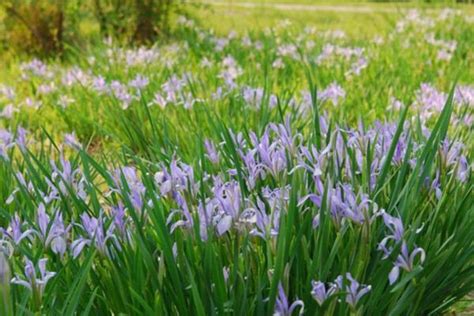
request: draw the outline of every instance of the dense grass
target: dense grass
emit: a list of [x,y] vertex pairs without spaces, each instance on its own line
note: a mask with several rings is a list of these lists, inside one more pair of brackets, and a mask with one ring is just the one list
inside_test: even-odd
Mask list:
[[[211,1],[190,10],[192,14],[200,18],[206,26],[213,27],[218,34],[227,34],[231,29],[241,33],[249,29],[260,29],[272,26],[283,20],[288,20],[302,28],[309,25],[322,30],[329,30],[340,29],[345,31],[350,37],[365,40],[389,31],[397,21],[405,15],[407,10],[414,8],[425,11],[430,11],[448,5],[448,3],[436,5],[432,3],[423,5],[422,3],[410,2],[377,3],[364,1],[349,3],[345,1],[333,1],[329,2],[304,0],[298,1],[245,1]],[[462,11],[470,15],[474,14],[473,6],[451,3],[452,8]],[[288,7],[278,7],[273,4],[288,4]],[[244,6],[249,3],[255,7]],[[305,10],[305,5],[309,6],[309,10]],[[242,6],[240,2],[245,2]]]
[[472,126],[474,111],[472,19],[458,12],[438,11],[425,14],[412,13],[400,17],[392,16],[380,31],[360,38],[284,22],[268,29],[221,36],[181,19],[176,42],[149,48],[123,48],[109,42],[69,56],[67,63],[14,60],[5,66],[1,91],[0,184],[0,290],[2,315],[57,314],[175,314],[190,315],[237,314],[419,315],[444,313],[474,289]]

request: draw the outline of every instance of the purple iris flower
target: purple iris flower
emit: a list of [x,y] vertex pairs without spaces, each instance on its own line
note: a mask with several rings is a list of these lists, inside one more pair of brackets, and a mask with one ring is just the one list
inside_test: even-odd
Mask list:
[[207,139],[206,138],[205,143],[206,155],[210,161],[214,164],[218,164],[220,159],[218,151],[216,149],[215,145],[211,140]]
[[277,177],[279,173],[286,169],[287,163],[287,158],[285,149],[279,140],[273,141],[275,142],[270,142],[269,130],[267,129],[262,136],[260,140],[253,134],[252,136],[254,144],[260,158],[263,167],[270,173],[275,177]]
[[247,174],[245,178],[247,186],[250,190],[254,189],[259,179],[265,179],[265,171],[262,164],[258,163],[255,158],[256,150],[252,149],[245,154],[241,153],[242,159],[246,168]]
[[198,213],[200,228],[200,232],[201,240],[206,241],[208,240],[208,231],[212,224],[213,215],[215,211],[216,205],[216,201],[213,199],[206,199],[205,203],[200,202],[198,206]]
[[[329,145],[320,152],[313,146],[310,148],[303,146],[299,146],[299,153],[297,157],[298,161],[297,168],[302,168],[306,170],[314,180],[316,183],[320,178],[323,173],[324,167],[326,166],[329,156],[331,152],[330,145]],[[315,184],[319,185],[318,183]]]
[[185,84],[185,80],[179,79],[176,75],[172,75],[162,86],[162,88],[166,95],[167,95],[166,100],[169,103],[176,103],[178,100],[178,95],[182,93],[182,90]]
[[[140,212],[142,209],[145,203],[143,199],[146,192],[146,188],[139,177],[137,171],[134,167],[127,166],[116,170],[113,176],[116,188],[112,190],[127,195],[135,210]],[[122,184],[122,175],[125,182]]]
[[18,245],[23,239],[31,239],[31,237],[35,230],[29,229],[25,231],[22,230],[22,223],[18,214],[15,214],[12,218],[9,225],[8,229],[0,228],[0,232],[4,236],[5,236],[12,241],[14,245]]
[[457,172],[457,179],[462,182],[466,182],[469,177],[471,171],[471,167],[469,165],[467,158],[464,156],[460,156],[459,159],[458,167]]
[[171,211],[169,215],[167,220],[167,224],[170,224],[172,222],[173,218],[176,214],[181,214],[183,218],[177,221],[176,221],[171,225],[170,229],[171,233],[178,227],[184,226],[184,227],[188,228],[192,228],[193,224],[193,219],[188,207],[187,203],[183,196],[182,196],[180,192],[176,192],[175,195],[175,201],[176,201],[179,208],[179,209]]
[[[85,180],[82,176],[80,169],[73,169],[71,163],[62,157],[61,156],[60,161],[61,168],[57,166],[55,162],[51,160],[51,164],[53,171],[51,177],[52,181],[57,181],[60,192],[64,195],[69,195],[68,187],[69,188],[74,191],[77,196],[84,200],[85,200],[87,196],[85,188]],[[57,198],[57,191],[56,186],[47,179],[48,184],[52,192],[49,197],[49,201],[50,200]],[[81,175],[81,179],[78,180],[78,175]]]
[[130,233],[127,228],[128,220],[125,213],[125,209],[124,205],[120,202],[117,206],[113,207],[112,208],[113,226],[118,230],[119,234],[123,237],[130,238]]
[[304,305],[303,301],[299,300],[297,300],[290,304],[286,295],[283,287],[280,282],[278,289],[278,296],[276,299],[275,305],[274,316],[291,316],[295,310],[299,307],[300,309],[298,315],[302,315],[304,311]]
[[[344,287],[344,279],[342,275],[340,275],[335,279],[334,284],[330,284],[330,288],[328,291],[333,288],[331,295],[335,293],[335,291],[341,290],[345,290],[346,297],[346,301],[352,308],[356,308],[357,305],[361,298],[368,293],[371,289],[371,285],[365,285],[361,284],[356,280],[352,277],[351,273],[346,273],[346,279],[351,283]],[[324,293],[321,291],[320,296]],[[321,287],[318,283],[317,285]]]
[[346,297],[346,301],[351,307],[355,308],[361,298],[365,295],[371,290],[371,286],[369,285],[361,285],[358,281],[354,279],[350,273],[347,273],[346,276],[349,281],[350,281],[350,285],[346,286],[346,290],[347,292]]
[[[376,204],[370,201],[367,195],[362,193],[356,195],[351,185],[347,184],[339,184],[334,188],[329,189],[328,196],[331,215],[336,222],[340,224],[343,218],[348,218],[356,223],[361,224],[368,220],[369,222],[374,219],[376,212],[371,217],[369,214],[369,206],[373,205],[374,210],[378,210]],[[317,192],[306,195],[300,200],[298,205],[304,204],[309,198],[316,206],[320,207],[321,205],[323,194],[323,186],[319,176],[314,176]]]
[[129,86],[139,91],[140,90],[144,89],[149,83],[149,79],[146,77],[140,74],[136,74],[138,75],[132,80],[128,83]]
[[235,181],[231,181],[219,186],[213,187],[213,192],[219,204],[220,209],[227,215],[231,216],[232,219],[237,219],[240,213],[241,208],[242,197],[239,184]]
[[259,199],[257,199],[256,206],[246,209],[243,213],[241,217],[245,217],[247,223],[250,223],[253,227],[249,233],[254,236],[258,236],[265,240],[269,237],[273,237],[277,236],[279,232],[280,210],[277,208],[273,209],[269,215],[266,211],[265,204]]
[[404,232],[404,227],[401,219],[390,215],[384,212],[382,215],[386,227],[390,230],[391,234],[386,236],[378,245],[378,249],[384,251],[384,259],[388,257],[393,251],[393,247],[387,248],[388,241],[392,240],[398,243],[402,240]]
[[81,214],[81,220],[82,224],[79,225],[85,233],[85,236],[80,237],[72,242],[71,249],[73,253],[73,257],[76,258],[79,256],[85,246],[89,246],[93,245],[101,254],[109,256],[109,252],[107,247],[107,243],[110,238],[115,241],[118,247],[117,239],[113,232],[114,228],[114,224],[112,222],[107,230],[106,230],[104,226],[104,220],[102,214],[97,218],[91,217],[86,213]]
[[16,137],[15,142],[18,146],[21,151],[25,151],[26,150],[27,142],[26,135],[27,137],[27,132],[24,128],[20,127],[18,127],[17,133]]
[[11,283],[20,285],[25,287],[32,291],[36,292],[40,298],[42,296],[45,288],[49,280],[57,274],[55,272],[51,272],[46,270],[47,259],[39,259],[38,266],[40,274],[38,278],[33,264],[30,260],[26,258],[26,262],[24,272],[25,279],[21,277],[17,274],[11,281]]
[[327,87],[319,93],[318,97],[323,101],[330,100],[334,105],[338,106],[339,102],[344,100],[346,96],[346,92],[345,91],[337,82],[333,82]]
[[339,290],[338,286],[336,284],[332,283],[331,283],[328,288],[323,282],[313,280],[311,283],[312,283],[312,287],[311,294],[320,306],[322,306],[326,300],[334,294]]
[[155,174],[155,182],[160,189],[160,192],[162,196],[171,195],[171,196],[177,192],[185,191],[189,192],[193,197],[196,193],[198,188],[198,184],[194,180],[194,171],[192,167],[173,159],[170,165],[169,171],[167,168],[165,168]]
[[275,138],[279,139],[282,144],[291,154],[295,155],[297,154],[297,150],[300,145],[302,141],[302,134],[298,133],[297,132],[294,136],[290,125],[291,124],[291,120],[290,116],[285,116],[285,124],[269,124],[269,128],[275,132],[277,137]]
[[425,252],[422,248],[416,247],[410,254],[408,248],[408,247],[405,241],[402,244],[401,251],[396,260],[393,268],[389,274],[389,281],[391,285],[395,283],[399,276],[400,272],[400,268],[404,269],[405,271],[409,272],[413,271],[415,263],[416,256],[419,255],[420,257],[419,261],[421,265],[425,259]]
[[13,135],[9,132],[5,130],[1,129],[0,130],[0,157],[2,157],[6,160],[9,160],[8,155],[7,153],[8,149],[14,146],[13,137]]
[[82,144],[80,142],[77,138],[76,134],[74,132],[72,133],[68,133],[64,134],[64,144],[74,149],[78,149],[78,150],[82,148]]
[[38,231],[35,231],[43,243],[45,248],[51,247],[52,251],[57,254],[63,255],[66,251],[67,246],[66,242],[68,238],[68,234],[71,226],[65,227],[62,217],[62,215],[58,210],[53,221],[51,221],[49,216],[47,215],[45,206],[42,202],[38,208],[37,219]]

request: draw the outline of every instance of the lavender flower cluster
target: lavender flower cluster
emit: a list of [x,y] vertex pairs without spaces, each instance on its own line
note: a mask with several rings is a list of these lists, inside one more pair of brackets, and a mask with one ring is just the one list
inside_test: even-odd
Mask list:
[[[22,246],[42,248],[46,257],[51,256],[79,258],[86,248],[92,248],[105,258],[112,260],[124,245],[134,244],[137,228],[132,213],[146,220],[157,204],[169,207],[166,223],[170,234],[183,234],[191,239],[196,226],[202,242],[210,242],[228,235],[248,234],[274,246],[280,231],[280,218],[286,216],[292,188],[289,178],[293,174],[300,173],[305,187],[297,191],[299,207],[303,216],[313,216],[313,230],[318,230],[321,210],[324,204],[328,205],[333,225],[339,230],[352,225],[369,227],[383,219],[387,233],[377,246],[386,258],[396,256],[392,270],[387,277],[391,284],[396,284],[401,269],[411,272],[417,265],[415,258],[419,255],[419,265],[426,259],[424,249],[416,248],[410,253],[405,230],[400,217],[386,213],[383,208],[369,198],[369,191],[374,189],[375,183],[387,158],[395,132],[396,125],[378,123],[374,127],[353,129],[338,126],[330,133],[326,117],[320,117],[321,133],[330,135],[326,147],[319,149],[307,141],[301,133],[294,133],[288,120],[283,124],[269,124],[260,137],[252,131],[247,138],[241,133],[229,131],[230,139],[219,143],[207,140],[204,144],[207,160],[221,172],[208,173],[174,158],[169,165],[160,164],[155,166],[158,170],[152,175],[131,165],[112,170],[106,175],[113,184],[99,189],[102,196],[100,214],[82,213],[79,218],[72,218],[62,210],[57,202],[75,198],[86,206],[94,200],[89,190],[97,184],[90,182],[82,169],[63,157],[57,162],[51,161],[51,173],[43,178],[46,188],[42,191],[29,180],[30,175],[18,171],[15,175],[18,185],[5,202],[17,207],[16,202],[21,195],[26,195],[34,201],[39,201],[34,221],[13,215],[8,226],[1,229],[1,243],[11,257]],[[313,281],[311,294],[320,305],[338,292],[343,292],[347,303],[354,308],[362,297],[369,293],[371,285],[360,285],[349,272],[345,277],[340,276],[332,283]],[[472,168],[462,150],[462,144],[446,140],[439,148],[440,167],[462,184],[471,176]],[[19,284],[40,293],[55,273],[46,271],[47,258],[38,261],[40,279],[36,277],[34,264],[25,256],[25,274],[12,279],[12,283]],[[408,160],[413,168],[416,163],[417,151],[407,153],[409,138],[409,126],[405,126],[390,164],[394,169],[404,160]],[[3,159],[8,159],[16,147],[26,153],[28,143],[22,134],[15,136],[7,131],[2,131],[1,145]],[[299,303],[289,306],[281,287],[276,309],[281,315],[288,315]],[[438,198],[443,188],[439,180],[427,181],[426,191]],[[229,145],[235,148],[236,156],[228,169],[224,162],[230,158],[224,156],[222,148]],[[363,168],[369,168],[369,187],[354,185],[354,181],[365,172]],[[371,164],[366,166],[365,157],[369,146],[373,152]],[[144,177],[152,177],[154,190],[150,190],[143,182]],[[195,173],[203,173],[202,179],[198,180]],[[420,143],[413,146],[419,150],[424,145]]]

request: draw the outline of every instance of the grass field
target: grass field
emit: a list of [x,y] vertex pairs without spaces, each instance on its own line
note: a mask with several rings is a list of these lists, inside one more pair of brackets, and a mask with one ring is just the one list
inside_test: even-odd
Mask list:
[[[217,1],[204,1],[202,7],[192,12],[208,27],[212,27],[217,33],[225,34],[232,30],[240,32],[252,29],[260,29],[272,26],[282,20],[288,20],[297,25],[302,27],[309,25],[325,30],[332,29],[342,29],[351,37],[366,39],[389,31],[397,21],[403,17],[407,10],[414,8],[424,11],[437,10],[446,6],[442,4],[434,5],[421,5],[408,2],[382,3],[353,2],[353,3],[335,1],[331,2],[307,0],[289,1],[246,1],[242,0],[232,1],[215,0]],[[474,14],[474,9],[472,5],[458,5],[452,7],[470,15]]]
[[[173,38],[147,47],[126,47],[108,39],[71,48],[63,59],[38,60],[5,50],[0,79],[0,315],[432,315],[471,312],[474,286],[474,202],[472,169],[474,106],[474,34],[472,6],[443,9],[433,5],[312,2],[301,0],[290,5],[311,5],[311,9],[274,7],[270,1],[255,2],[257,7],[238,5],[246,1],[187,7],[190,18],[178,17]],[[97,26],[87,22],[82,31],[93,34]]]

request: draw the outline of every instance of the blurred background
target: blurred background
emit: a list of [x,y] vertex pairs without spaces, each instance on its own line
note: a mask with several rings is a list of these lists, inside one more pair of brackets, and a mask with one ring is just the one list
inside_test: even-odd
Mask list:
[[33,55],[37,57],[65,59],[70,55],[78,54],[92,46],[100,44],[105,39],[113,40],[123,45],[150,45],[167,41],[177,36],[174,31],[178,17],[183,16],[195,19],[200,26],[214,29],[217,34],[226,34],[232,31],[240,33],[249,30],[264,29],[277,23],[291,23],[303,26],[311,25],[321,29],[340,29],[350,36],[357,38],[369,38],[392,25],[411,8],[430,10],[442,7],[452,7],[469,13],[474,13],[474,7],[471,0],[455,1],[406,1],[402,2],[382,1],[357,1],[273,0],[214,0],[192,1],[166,0],[1,0],[0,4],[0,52],[4,63],[11,59],[17,59],[24,55]]

